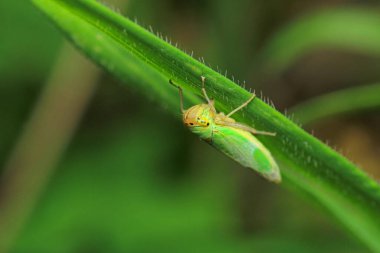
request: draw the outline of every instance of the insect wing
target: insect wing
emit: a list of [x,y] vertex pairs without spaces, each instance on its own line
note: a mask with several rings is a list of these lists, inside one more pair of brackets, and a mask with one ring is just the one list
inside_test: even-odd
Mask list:
[[248,132],[231,127],[216,125],[214,128],[211,145],[218,149],[242,165],[253,169],[270,181],[277,183],[281,182],[281,175],[278,166],[269,151],[258,139]]

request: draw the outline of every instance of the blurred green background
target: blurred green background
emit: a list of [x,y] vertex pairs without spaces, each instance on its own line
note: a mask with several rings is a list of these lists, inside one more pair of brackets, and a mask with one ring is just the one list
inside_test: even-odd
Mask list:
[[[10,200],[0,194],[0,239],[8,243],[8,252],[369,252],[364,246],[342,228],[325,210],[292,189],[285,189],[269,183],[224,156],[194,136],[154,100],[119,82],[81,57],[63,38],[57,29],[27,1],[1,1],[0,6],[0,156],[2,175],[0,188],[15,197]],[[344,18],[353,22],[342,26],[348,29],[367,17],[380,14],[379,1],[333,1],[223,0],[187,1],[119,0],[108,3],[127,16],[179,42],[181,48],[205,58],[207,63],[229,73],[236,79],[246,79],[246,87],[262,91],[282,112],[313,97],[346,88],[375,83],[380,79],[380,45],[372,47],[370,43],[377,34],[357,38],[355,33],[344,39],[353,43],[332,43],[334,35],[324,23],[327,17],[338,22],[342,10],[349,8],[352,15]],[[341,150],[348,157],[376,178],[380,178],[379,159],[380,119],[378,110],[366,111],[322,120],[306,126],[307,131],[313,130],[316,136]],[[303,48],[278,67],[271,66],[266,57],[290,54],[294,48]],[[308,23],[308,18],[322,12],[312,28],[286,34],[287,28]],[[280,39],[286,37],[293,36],[293,40]]]

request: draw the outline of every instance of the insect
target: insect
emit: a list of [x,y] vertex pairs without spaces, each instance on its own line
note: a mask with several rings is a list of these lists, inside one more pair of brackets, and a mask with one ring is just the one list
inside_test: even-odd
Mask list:
[[184,109],[183,100],[183,94],[182,89],[171,80],[168,82],[178,88],[180,99],[180,107],[183,117],[183,121],[190,131],[197,135],[203,140],[244,166],[252,169],[256,171],[265,178],[272,182],[281,183],[281,175],[277,164],[269,151],[254,135],[266,135],[275,136],[275,133],[260,131],[235,121],[231,116],[232,115],[246,106],[255,98],[255,93],[244,103],[226,115],[222,112],[217,113],[214,104],[214,100],[208,97],[205,87],[205,77],[201,76],[203,95],[207,103],[195,105],[186,110]]

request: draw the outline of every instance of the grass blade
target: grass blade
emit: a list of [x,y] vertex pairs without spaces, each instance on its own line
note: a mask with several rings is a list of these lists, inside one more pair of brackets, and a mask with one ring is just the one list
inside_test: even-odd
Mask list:
[[309,52],[317,48],[330,48],[355,52],[372,56],[380,56],[380,31],[378,28],[380,25],[380,17],[377,10],[353,8],[344,8],[318,11],[300,18],[284,28],[273,36],[264,48],[261,53],[258,61],[261,68],[272,75],[275,73],[282,72],[298,59]]
[[295,118],[303,124],[309,124],[327,117],[337,115],[353,113],[359,111],[375,109],[380,108],[380,84],[374,84],[372,85],[367,85],[350,88],[330,93],[308,100],[303,103],[299,104],[289,111],[295,115]]

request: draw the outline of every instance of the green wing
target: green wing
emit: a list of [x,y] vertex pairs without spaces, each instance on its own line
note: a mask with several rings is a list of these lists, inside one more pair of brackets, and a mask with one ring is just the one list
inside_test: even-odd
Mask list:
[[210,144],[244,166],[253,169],[270,181],[277,183],[281,182],[281,175],[278,166],[267,148],[256,138],[250,133],[236,128],[216,125],[213,132]]

